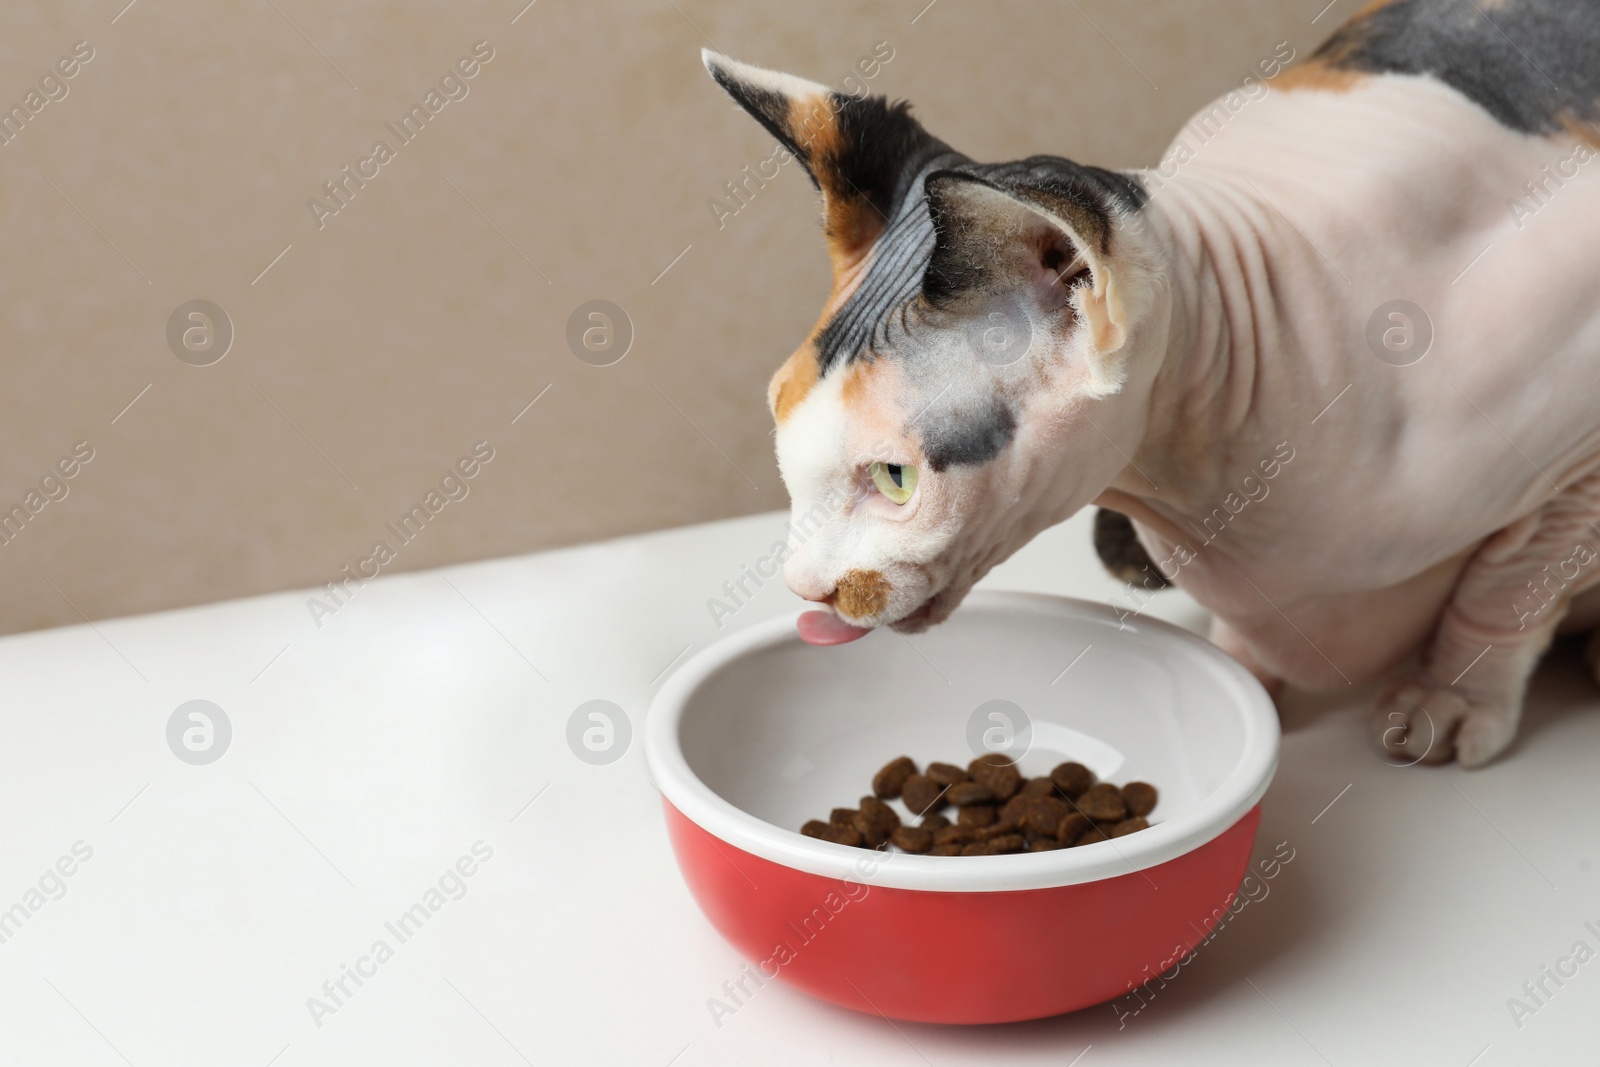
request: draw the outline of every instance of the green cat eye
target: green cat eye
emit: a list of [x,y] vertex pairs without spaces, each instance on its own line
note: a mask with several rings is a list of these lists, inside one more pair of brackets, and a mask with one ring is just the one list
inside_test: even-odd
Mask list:
[[904,504],[910,499],[916,487],[918,474],[915,466],[874,462],[869,466],[869,473],[874,484],[883,495],[896,504]]

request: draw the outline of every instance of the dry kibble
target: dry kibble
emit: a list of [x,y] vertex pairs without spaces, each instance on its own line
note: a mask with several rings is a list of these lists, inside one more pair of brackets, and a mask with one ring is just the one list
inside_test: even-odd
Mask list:
[[932,831],[923,828],[901,825],[891,835],[890,840],[893,845],[908,853],[919,854],[928,852],[933,846],[934,835]]
[[900,826],[899,816],[884,801],[872,796],[863,796],[860,809],[856,813],[853,820],[854,827],[861,835],[867,847],[876,849],[886,843],[894,830]]
[[1075,799],[1095,784],[1095,777],[1092,771],[1080,763],[1072,762],[1064,762],[1053,769],[1049,777],[1056,787],[1067,797]]
[[1000,810],[1001,820],[1009,819],[1021,822],[1032,802],[1036,798],[1027,796],[1020,792],[1004,803]]
[[1021,851],[1026,848],[1026,842],[1022,835],[1013,833],[966,845],[960,855],[996,855]]
[[1112,825],[1106,832],[1108,838],[1118,838],[1148,828],[1150,824],[1143,816],[1135,816]]
[[1017,793],[1017,797],[1033,798],[1053,795],[1055,788],[1054,782],[1049,777],[1039,777],[1026,780]]
[[1120,793],[1131,816],[1139,817],[1148,815],[1156,806],[1158,799],[1158,793],[1155,787],[1143,782],[1135,781],[1121,787]]
[[916,764],[908,757],[901,756],[890,762],[878,771],[872,781],[872,791],[878,798],[894,798],[899,796],[906,779],[917,772]]
[[913,814],[922,815],[944,806],[947,801],[944,795],[945,787],[930,778],[920,775],[911,775],[903,782],[901,798]]
[[874,796],[864,796],[861,800],[860,810],[874,820],[886,833],[890,833],[902,823],[897,813],[888,804]]
[[948,763],[934,762],[929,764],[926,770],[926,776],[942,785],[952,785],[969,780],[970,776],[965,770],[958,766]]
[[[1121,787],[1102,782],[1084,765],[1069,761],[1056,766],[1048,777],[1025,778],[1012,758],[990,752],[971,761],[965,769],[955,764],[931,762],[922,774],[909,756],[897,757],[879,769],[871,781],[872,795],[862,796],[858,808],[833,808],[826,822],[812,818],[801,827],[802,835],[843,845],[932,856],[973,856],[1044,852],[1092,844],[1135,833],[1151,826],[1146,816],[1156,807],[1158,791],[1146,782],[1130,782]],[[907,823],[887,801],[899,798],[921,823]],[[952,805],[957,809],[955,822],[938,810]]]
[[1009,758],[997,753],[990,753],[972,760],[967,769],[974,780],[980,782],[989,788],[996,798],[1002,801],[1010,799],[1021,786],[1021,777],[1014,764]]
[[885,830],[878,822],[865,812],[858,811],[854,818],[853,825],[866,847],[875,849],[880,847],[888,841],[889,831]]
[[810,820],[801,828],[801,834],[838,844],[859,847],[863,845],[863,836],[853,827],[837,826],[817,820]]
[[1072,812],[1067,803],[1053,796],[1036,798],[1030,805],[1024,819],[1025,825],[1040,836],[1054,836],[1063,818]]
[[964,807],[975,804],[989,804],[996,800],[996,795],[988,786],[976,781],[969,781],[949,786],[946,795],[950,803],[958,807]]
[[998,814],[996,809],[993,805],[981,804],[973,804],[960,809],[958,817],[958,825],[962,827],[975,828],[991,825],[998,820]]
[[1075,805],[1080,812],[1096,822],[1117,822],[1127,817],[1127,809],[1120,793],[1115,786],[1105,782],[1092,787],[1076,798]]
[[1007,834],[1019,832],[1022,828],[1019,821],[1000,819],[995,822],[979,828],[971,829],[970,839],[976,841],[983,841]]
[[1075,811],[1066,815],[1058,825],[1056,832],[1057,840],[1064,846],[1074,845],[1092,825],[1087,816]]

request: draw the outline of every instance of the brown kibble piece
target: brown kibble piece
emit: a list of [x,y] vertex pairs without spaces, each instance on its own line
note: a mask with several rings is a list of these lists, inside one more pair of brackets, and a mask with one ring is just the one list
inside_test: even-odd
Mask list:
[[857,809],[844,808],[833,808],[828,821],[835,826],[854,826],[853,820]]
[[950,820],[942,814],[938,813],[932,813],[923,817],[920,822],[920,827],[931,831],[936,831],[942,829],[951,825]]
[[1143,816],[1135,816],[1117,823],[1109,828],[1106,833],[1109,838],[1118,838],[1148,828],[1150,824]]
[[906,852],[916,854],[927,853],[933,846],[934,835],[932,831],[922,828],[902,825],[892,833],[890,839],[892,844]]
[[969,844],[963,848],[961,855],[997,855],[1022,851],[1027,847],[1023,835],[1013,833],[992,838],[988,840]]
[[976,759],[969,763],[968,770],[974,780],[980,782],[989,788],[996,798],[1002,801],[1009,800],[1021,786],[1021,777],[1013,761],[1006,757],[997,753],[990,753]]
[[1154,786],[1136,780],[1123,786],[1120,792],[1130,816],[1140,817],[1148,815],[1156,806],[1158,799],[1158,793]]
[[938,856],[956,856],[962,854],[966,846],[960,843],[949,843],[943,844],[935,845],[928,854]]
[[1019,821],[1000,819],[988,825],[976,828],[970,830],[970,839],[976,841],[983,841],[1007,834],[1019,832],[1021,825]]
[[885,844],[894,830],[900,826],[899,816],[886,804],[874,796],[863,796],[861,802],[861,808],[856,813],[853,820],[854,827],[861,835],[866,847],[878,849]]
[[925,776],[919,775],[911,775],[903,782],[901,798],[914,815],[923,815],[944,806],[947,802],[944,792],[945,787]]
[[863,837],[855,827],[838,826],[818,820],[810,820],[800,828],[803,835],[838,844],[856,847],[863,846]]
[[1039,835],[1054,837],[1063,819],[1072,811],[1067,803],[1053,796],[1037,797],[1030,802],[1023,820],[1025,825]]
[[888,804],[874,796],[864,796],[861,801],[861,811],[874,820],[876,824],[883,828],[885,833],[890,833],[902,823],[897,813]]
[[916,764],[908,757],[902,756],[891,761],[879,770],[872,780],[872,791],[878,798],[894,798],[899,796],[906,779],[917,772]]
[[1074,845],[1092,825],[1091,821],[1084,815],[1075,811],[1067,813],[1058,825],[1056,832],[1056,838],[1064,846]]
[[1029,843],[1028,848],[1028,852],[1040,852],[1054,850],[1058,850],[1064,847],[1060,842],[1052,839],[1044,838],[1040,838]]
[[1105,782],[1092,787],[1076,798],[1075,805],[1078,811],[1096,822],[1117,822],[1127,817],[1127,809],[1120,793],[1115,786]]
[[1103,830],[1098,827],[1092,827],[1078,839],[1073,847],[1079,847],[1107,840],[1107,836]]
[[870,816],[864,812],[857,811],[853,824],[854,829],[859,833],[866,847],[875,849],[880,847],[888,841],[889,833]]
[[1050,777],[1055,786],[1066,796],[1075,799],[1095,784],[1095,777],[1092,771],[1080,763],[1072,762],[1064,762],[1052,770]]
[[1025,781],[1017,793],[1018,797],[1032,798],[1053,795],[1055,788],[1054,782],[1049,777],[1036,777]]
[[972,828],[963,826],[949,826],[934,832],[935,845],[958,844],[964,844],[970,842],[972,838]]
[[969,781],[949,786],[946,796],[950,803],[958,807],[963,807],[974,804],[988,804],[995,800],[996,796],[988,786],[976,781]]
[[969,780],[970,776],[965,770],[958,766],[948,763],[934,762],[929,764],[926,770],[926,776],[941,785],[952,785]]
[[1004,803],[1000,810],[1000,818],[1015,820],[1019,822],[1023,819],[1030,805],[1035,798],[1026,796],[1020,792]]
[[961,808],[958,818],[958,825],[962,827],[977,828],[990,825],[997,821],[998,815],[996,808],[992,805],[982,804],[975,804]]

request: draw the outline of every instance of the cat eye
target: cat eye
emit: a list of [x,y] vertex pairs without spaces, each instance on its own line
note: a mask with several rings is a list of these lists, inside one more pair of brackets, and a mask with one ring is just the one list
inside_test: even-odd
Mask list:
[[918,474],[915,466],[878,462],[873,462],[869,468],[869,474],[876,488],[887,498],[895,504],[904,504],[910,499],[916,487]]

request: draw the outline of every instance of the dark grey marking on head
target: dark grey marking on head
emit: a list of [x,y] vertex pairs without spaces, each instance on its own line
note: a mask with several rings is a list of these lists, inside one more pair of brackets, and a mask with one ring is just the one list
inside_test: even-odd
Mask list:
[[1345,24],[1313,54],[1334,68],[1369,73],[1432,75],[1478,104],[1500,123],[1519,132],[1546,135],[1561,130],[1564,117],[1591,124],[1600,121],[1600,4],[1593,0],[1512,0],[1488,6],[1475,0],[1398,0]]
[[920,294],[936,305],[946,303],[949,297],[981,283],[975,272],[962,269],[952,257],[937,263],[936,246],[949,240],[949,230],[939,231],[924,190],[929,179],[942,172],[974,178],[1003,191],[1061,210],[1069,208],[1090,221],[1088,235],[1103,252],[1108,252],[1115,214],[1136,212],[1148,201],[1143,187],[1131,176],[1077,164],[1059,157],[1039,156],[1002,164],[977,164],[952,151],[926,158],[921,171],[914,173],[873,253],[866,276],[818,336],[817,349],[821,374],[865,356],[884,341],[884,330],[894,313]]
[[930,421],[919,432],[923,453],[933,471],[942,472],[951,466],[978,465],[992,460],[1011,442],[1017,427],[1016,418],[1011,408],[999,397],[989,397],[984,408],[976,410],[952,411]]
[[934,227],[922,189],[926,174],[965,160],[957,153],[947,153],[936,157],[914,176],[872,252],[872,261],[864,278],[818,336],[817,349],[820,370],[824,375],[835,365],[847,364],[872,348],[875,335],[883,328],[892,313],[918,293],[935,241]]

